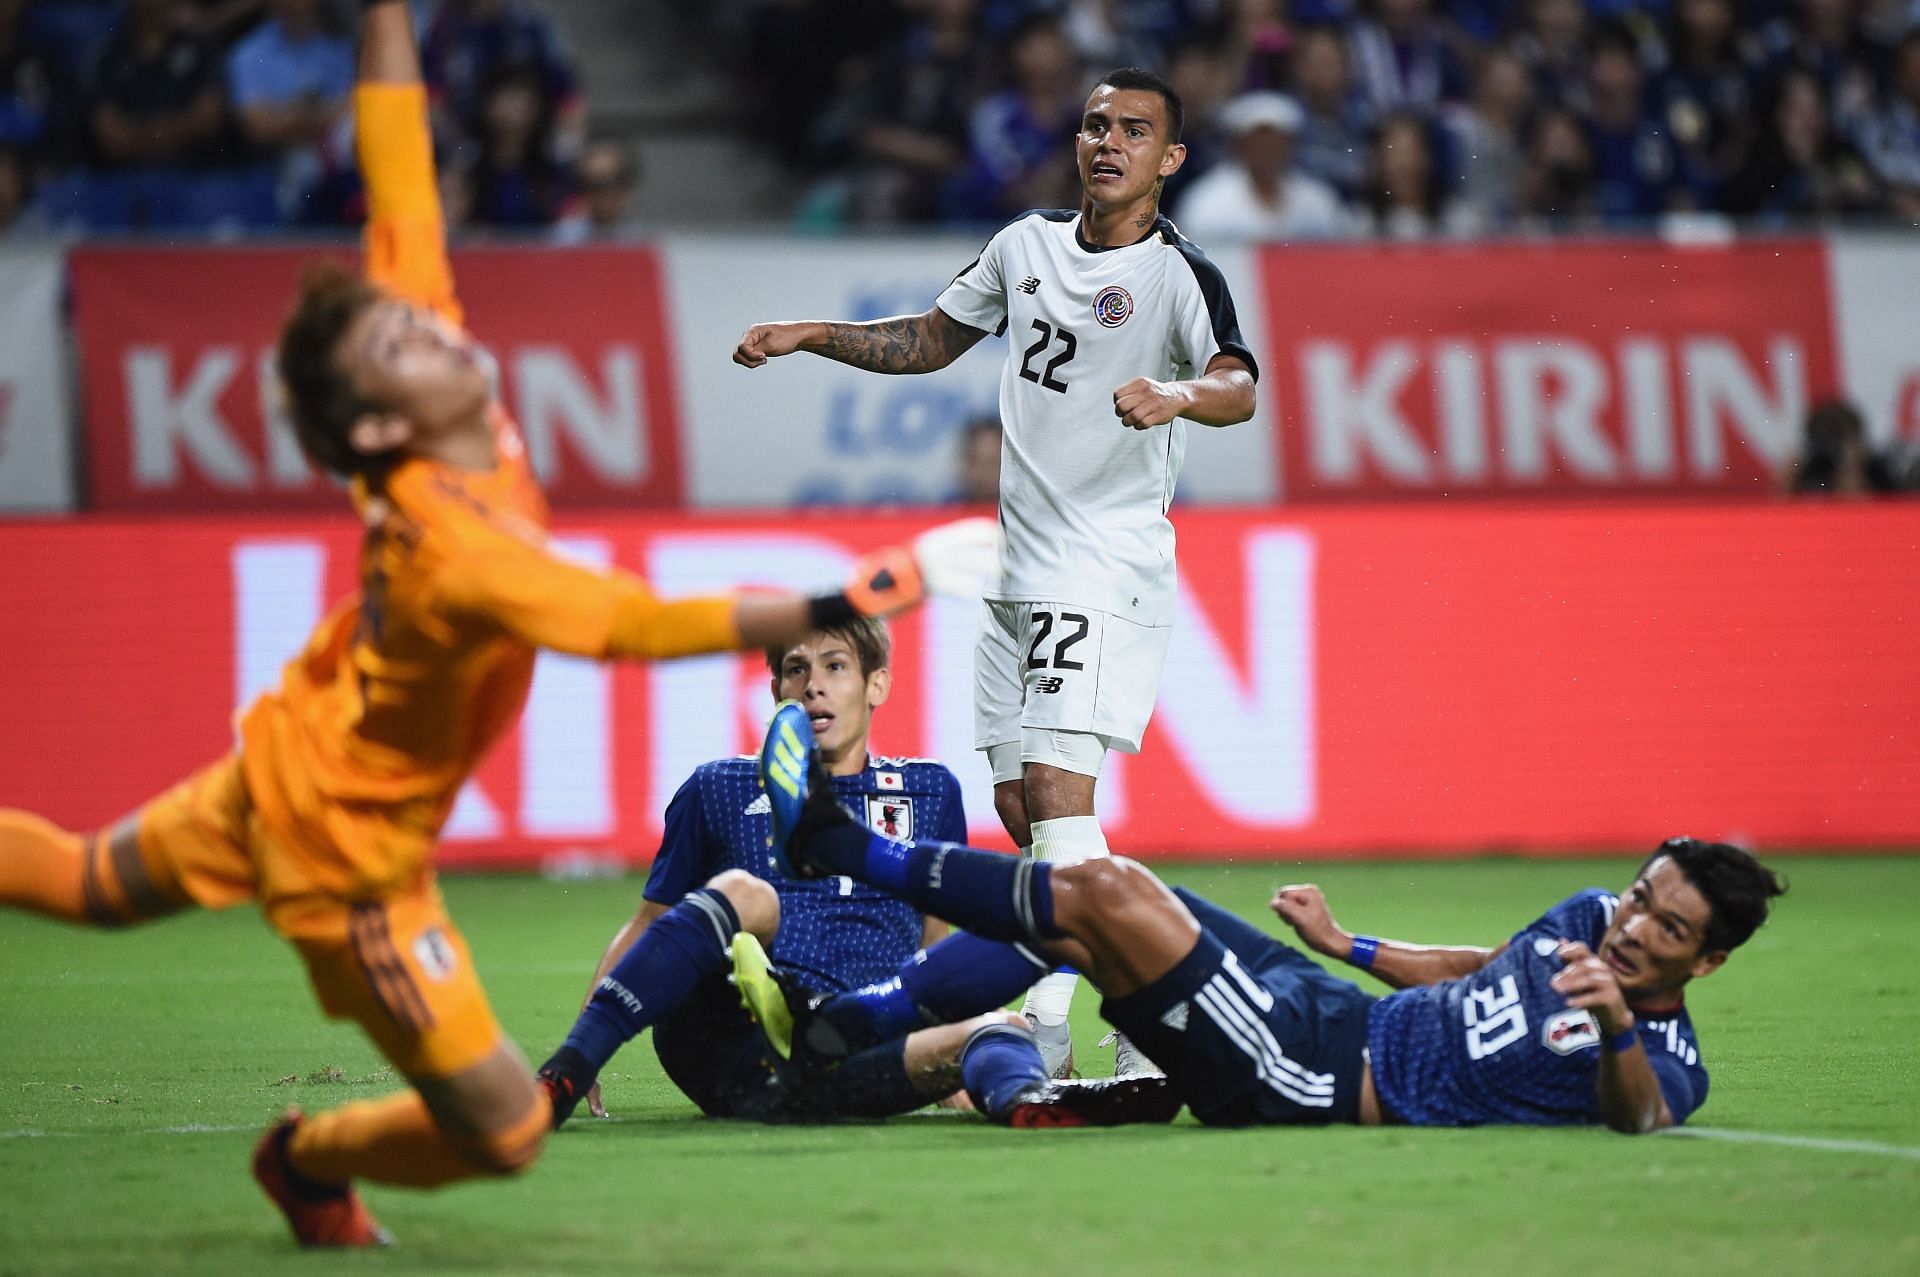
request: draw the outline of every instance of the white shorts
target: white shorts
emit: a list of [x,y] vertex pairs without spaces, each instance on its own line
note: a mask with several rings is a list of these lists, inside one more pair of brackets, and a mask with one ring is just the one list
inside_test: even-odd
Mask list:
[[975,749],[988,751],[999,781],[1013,777],[998,775],[1011,752],[1001,747],[1020,742],[1024,761],[1048,762],[1084,774],[1097,774],[1097,763],[1090,772],[1084,749],[1058,748],[1063,734],[1098,735],[1104,747],[1136,754],[1153,709],[1171,635],[1171,626],[1145,627],[1125,618],[1077,605],[988,600],[983,603],[982,627],[975,653]]

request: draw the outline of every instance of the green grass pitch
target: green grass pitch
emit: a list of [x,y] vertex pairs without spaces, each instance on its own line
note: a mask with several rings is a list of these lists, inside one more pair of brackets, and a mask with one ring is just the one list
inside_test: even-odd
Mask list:
[[[1172,1128],[1014,1133],[946,1113],[873,1124],[779,1129],[704,1120],[664,1080],[645,1042],[615,1060],[606,1082],[615,1121],[575,1120],[529,1177],[423,1194],[373,1188],[367,1197],[402,1245],[383,1254],[299,1255],[245,1171],[255,1130],[290,1102],[314,1109],[394,1085],[357,1031],[318,1016],[293,956],[251,911],[180,919],[128,933],[99,934],[0,916],[0,1273],[530,1273],[1303,1273],[1316,1275],[1664,1270],[1697,1274],[1920,1273],[1920,1010],[1912,936],[1920,857],[1783,859],[1795,886],[1766,930],[1689,996],[1714,1088],[1694,1128],[1821,1142],[1619,1137],[1599,1130],[1203,1129],[1184,1118]],[[1492,943],[1583,885],[1624,886],[1632,860],[1169,867],[1168,874],[1255,918],[1279,881],[1317,879],[1347,926],[1420,942]],[[448,896],[507,1028],[536,1061],[565,1033],[598,950],[637,900],[640,880],[576,884],[484,877],[449,881]],[[1075,1019],[1085,1072],[1111,1068],[1085,986]]]

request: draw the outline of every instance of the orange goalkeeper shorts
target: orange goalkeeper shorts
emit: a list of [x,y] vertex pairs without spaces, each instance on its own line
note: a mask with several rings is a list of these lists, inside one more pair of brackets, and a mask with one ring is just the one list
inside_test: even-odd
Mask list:
[[331,1017],[356,1021],[398,1071],[411,1078],[445,1078],[463,1072],[493,1053],[503,1036],[473,967],[468,946],[452,922],[431,873],[370,899],[352,900],[300,889],[313,875],[263,825],[248,794],[237,754],[208,766],[148,803],[138,815],[141,859],[161,890],[209,909],[258,898],[270,924],[300,952],[322,1008]]

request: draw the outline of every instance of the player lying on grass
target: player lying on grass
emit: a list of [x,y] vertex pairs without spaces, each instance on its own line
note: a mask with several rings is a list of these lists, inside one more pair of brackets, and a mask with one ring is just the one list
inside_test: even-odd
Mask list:
[[[1306,956],[1191,892],[1169,889],[1141,864],[1122,857],[1059,867],[938,842],[888,839],[854,823],[825,790],[806,716],[783,709],[772,722],[760,761],[773,806],[775,860],[796,875],[844,874],[882,888],[979,936],[1028,945],[1083,972],[1104,995],[1102,1014],[1165,1067],[1170,1092],[1206,1123],[1572,1124],[1602,1122],[1620,1132],[1643,1133],[1682,1123],[1706,1098],[1707,1076],[1682,993],[1690,980],[1712,974],[1762,924],[1785,883],[1745,851],[1725,844],[1671,838],[1649,855],[1622,898],[1595,888],[1564,899],[1497,949],[1420,946],[1350,935],[1337,926],[1316,886],[1283,887],[1271,905],[1309,947],[1366,969],[1401,991],[1379,998],[1325,972]],[[753,998],[773,1027],[790,1011],[800,1045],[831,1053],[860,1043],[875,1015],[859,994],[812,1000],[758,983]],[[1036,1070],[1003,1092],[975,1092],[973,1099],[991,1118],[1045,1101]],[[975,1000],[956,999],[957,1010],[999,1005],[1018,990],[981,980]],[[941,966],[938,946],[923,966]]]
[[299,439],[312,462],[351,481],[365,531],[360,592],[323,620],[281,681],[241,716],[238,749],[151,801],[114,828],[80,837],[26,812],[0,810],[0,903],[79,923],[114,926],[257,899],[272,926],[298,950],[325,1012],[357,1021],[413,1089],[305,1117],[293,1112],[260,1142],[253,1170],[303,1244],[368,1245],[384,1239],[350,1186],[356,1178],[420,1187],[523,1170],[549,1131],[549,1103],[520,1053],[501,1031],[434,882],[432,853],[459,788],[522,708],[539,647],[592,657],[661,658],[790,642],[816,628],[911,604],[919,590],[912,558],[893,552],[845,593],[814,599],[782,594],[661,601],[635,576],[587,570],[554,556],[546,542],[547,510],[482,356],[462,329],[444,246],[419,67],[407,5],[385,0],[366,12],[353,110],[370,208],[364,279],[337,268],[310,273],[280,339],[279,365]]
[[[781,969],[813,989],[840,992],[879,982],[947,932],[945,924],[882,892],[841,879],[801,879],[780,874],[768,861],[772,817],[751,755],[703,763],[668,805],[662,842],[636,915],[615,937],[600,962],[593,989],[566,1041],[538,1071],[552,1098],[556,1128],[583,1098],[602,1117],[596,1077],[619,1047],[650,1026],[661,1063],[674,1083],[707,1115],[787,1121],[886,1116],[913,1110],[955,1093],[961,1083],[961,1050],[981,1030],[1001,1029],[1007,1038],[993,1052],[1016,1055],[1021,1041],[1039,1059],[1022,1018],[998,1010],[879,1040],[828,1071],[807,1070],[774,1053],[728,981],[730,944],[743,932],[770,950]],[[891,691],[890,642],[883,622],[863,618],[766,652],[774,693],[804,707],[836,799],[864,812],[868,825],[880,832],[961,839],[967,826],[958,783],[948,768],[931,760],[874,758],[867,752],[874,714]],[[986,961],[1015,964],[1030,980],[1047,968],[1023,949],[962,936],[950,942]],[[985,1050],[991,1031],[974,1043]]]

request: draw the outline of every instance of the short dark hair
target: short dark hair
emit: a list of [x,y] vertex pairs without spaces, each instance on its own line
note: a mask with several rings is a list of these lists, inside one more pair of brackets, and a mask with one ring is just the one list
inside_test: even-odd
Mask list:
[[[817,632],[822,635],[840,637],[850,645],[863,677],[889,667],[891,650],[890,634],[884,621],[875,617],[857,617],[852,621]],[[776,680],[781,677],[784,657],[796,644],[766,647],[765,658],[770,672]]]
[[1688,837],[1667,838],[1643,863],[1636,878],[1661,857],[1670,858],[1686,879],[1707,901],[1712,912],[1702,944],[1702,952],[1729,951],[1744,943],[1768,918],[1771,901],[1787,892],[1787,881],[1744,849],[1727,843],[1708,842]]
[[1630,26],[1617,18],[1598,23],[1592,28],[1587,41],[1589,58],[1603,52],[1615,52],[1622,53],[1643,69],[1641,41]]
[[1166,79],[1154,72],[1140,67],[1120,67],[1102,76],[1098,83],[1117,89],[1154,92],[1161,96],[1165,105],[1170,133],[1169,142],[1180,142],[1184,127],[1184,106],[1180,95]]
[[357,418],[377,407],[362,396],[335,358],[342,338],[358,317],[381,298],[381,292],[364,277],[335,261],[311,263],[303,272],[298,299],[282,330],[277,353],[277,368],[298,442],[311,463],[339,477],[378,473],[390,465],[391,457],[364,455],[353,448],[347,435]]

